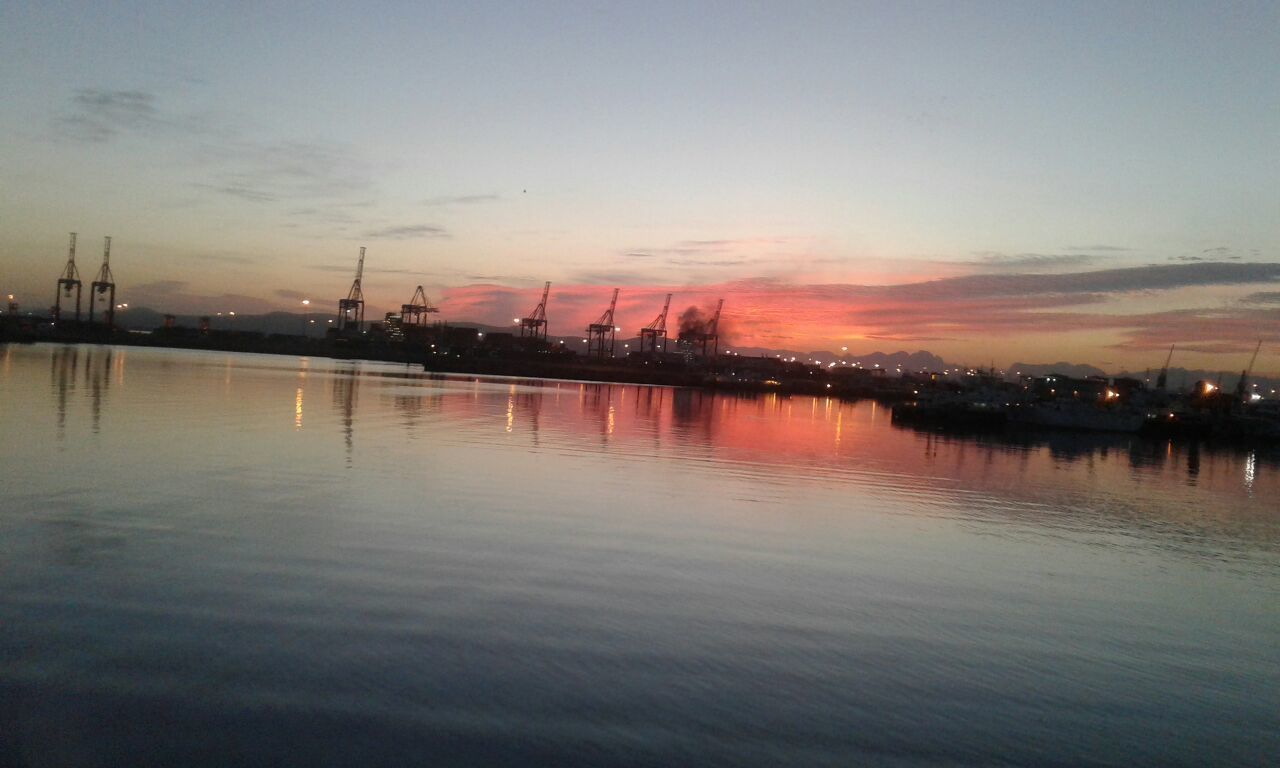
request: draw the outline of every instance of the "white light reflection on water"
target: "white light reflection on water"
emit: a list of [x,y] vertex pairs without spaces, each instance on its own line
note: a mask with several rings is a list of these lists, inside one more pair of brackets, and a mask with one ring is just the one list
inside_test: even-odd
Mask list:
[[1066,434],[966,440],[896,429],[874,404],[597,384],[427,377],[407,366],[310,360],[307,377],[296,359],[170,351],[42,346],[5,350],[0,389],[4,497],[0,532],[0,763],[22,764],[61,749],[82,764],[191,764],[375,763],[615,765],[1269,764],[1278,750],[1280,526],[1270,502],[1280,490],[1276,453]]

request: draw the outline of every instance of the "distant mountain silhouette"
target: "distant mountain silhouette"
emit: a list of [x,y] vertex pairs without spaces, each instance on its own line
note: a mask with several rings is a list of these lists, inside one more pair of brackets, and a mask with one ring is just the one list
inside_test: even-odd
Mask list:
[[1051,374],[1059,374],[1075,378],[1085,378],[1089,376],[1108,376],[1103,369],[1088,364],[1075,364],[1061,361],[1054,363],[1032,363],[1016,362],[1012,364],[1008,370],[1015,375],[1043,376]]

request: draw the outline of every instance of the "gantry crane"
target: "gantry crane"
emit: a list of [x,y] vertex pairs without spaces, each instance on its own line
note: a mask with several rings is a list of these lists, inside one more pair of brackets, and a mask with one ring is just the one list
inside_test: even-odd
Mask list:
[[425,294],[423,286],[419,285],[409,303],[401,305],[401,326],[425,326],[424,314],[440,312],[438,308],[430,304]]
[[640,351],[643,355],[646,351],[655,354],[659,351],[658,345],[659,339],[663,340],[661,351],[666,352],[666,322],[672,294],[668,292],[661,312],[651,323],[640,330]]
[[[724,298],[721,298],[712,317],[697,338],[701,345],[701,355],[705,357],[715,358],[718,353],[718,326],[724,302]],[[710,346],[710,355],[708,355],[708,346]]]
[[362,293],[362,277],[366,248],[362,246],[359,251],[358,263],[354,281],[347,297],[339,300],[339,306],[337,328],[337,333],[361,332],[363,324],[365,302]]
[[548,323],[546,310],[551,282],[547,281],[540,301],[530,315],[519,319],[520,337],[529,337],[546,341],[547,335]]
[[95,305],[99,296],[107,295],[106,309],[103,316],[107,328],[114,328],[115,296],[116,285],[109,263],[112,237],[107,235],[104,239],[104,253],[103,262],[96,278],[91,284],[88,311],[88,323],[93,323]]
[[57,287],[53,309],[53,318],[56,323],[61,317],[61,304],[64,297],[69,299],[74,288],[75,294],[75,322],[80,322],[82,285],[75,262],[77,233],[70,233],[69,256],[66,266],[62,275],[57,281]]
[[[614,321],[614,314],[619,293],[619,289],[615,288],[608,308],[595,323],[589,324],[587,328],[588,340],[588,355],[601,358],[614,356],[617,328]],[[606,338],[608,346],[606,354]]]

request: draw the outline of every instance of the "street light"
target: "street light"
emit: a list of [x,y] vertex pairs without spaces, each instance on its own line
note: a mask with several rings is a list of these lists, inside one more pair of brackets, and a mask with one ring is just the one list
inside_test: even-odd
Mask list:
[[306,338],[307,335],[307,321],[305,308],[309,306],[311,300],[307,299],[302,299],[301,303],[304,308],[304,311],[301,318],[301,335]]

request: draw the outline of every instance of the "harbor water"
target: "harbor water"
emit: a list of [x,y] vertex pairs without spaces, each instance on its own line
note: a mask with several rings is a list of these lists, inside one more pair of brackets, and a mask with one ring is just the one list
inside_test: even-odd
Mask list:
[[171,350],[39,344],[0,349],[0,765],[895,766],[1280,765],[1280,454],[1262,449],[1061,433],[966,439],[898,428],[877,403],[574,382],[431,376],[405,365]]

